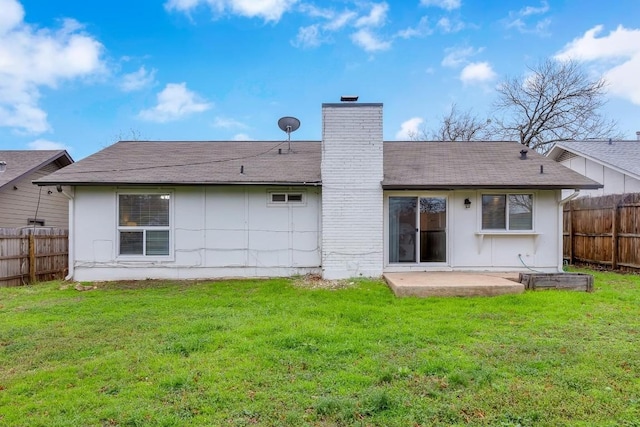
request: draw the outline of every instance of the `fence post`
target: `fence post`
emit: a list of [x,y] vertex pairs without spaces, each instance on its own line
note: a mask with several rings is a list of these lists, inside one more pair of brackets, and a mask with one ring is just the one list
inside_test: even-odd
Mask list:
[[29,283],[33,285],[36,281],[36,268],[35,245],[35,237],[32,232],[29,236]]
[[569,232],[569,264],[572,265],[574,264],[574,238],[575,240],[574,231],[574,226],[573,221],[574,223],[573,206],[573,199],[569,203],[569,226],[568,224]]
[[613,197],[612,220],[612,269],[616,270],[618,267],[618,255],[619,225],[618,214],[619,200],[617,197]]

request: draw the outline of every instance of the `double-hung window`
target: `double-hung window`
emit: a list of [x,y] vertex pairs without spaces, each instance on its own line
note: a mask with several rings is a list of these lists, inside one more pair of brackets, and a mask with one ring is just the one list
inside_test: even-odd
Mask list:
[[484,194],[482,197],[482,230],[497,230],[516,231],[533,230],[533,194]]
[[119,255],[126,256],[170,256],[170,215],[171,195],[167,193],[157,193],[155,194],[118,194],[118,215]]

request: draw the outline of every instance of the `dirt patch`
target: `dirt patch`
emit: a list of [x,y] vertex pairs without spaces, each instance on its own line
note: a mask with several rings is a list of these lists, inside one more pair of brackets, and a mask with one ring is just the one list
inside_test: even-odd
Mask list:
[[328,289],[332,290],[341,289],[347,288],[355,286],[355,282],[351,280],[329,280],[323,279],[320,275],[314,274],[310,274],[294,278],[293,282],[294,286],[302,288],[313,289]]

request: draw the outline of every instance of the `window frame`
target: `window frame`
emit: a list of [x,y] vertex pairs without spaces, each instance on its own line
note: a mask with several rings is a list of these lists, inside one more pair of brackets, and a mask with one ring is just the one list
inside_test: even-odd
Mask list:
[[[306,191],[300,190],[267,190],[267,206],[306,206],[307,200]],[[285,200],[279,201],[274,201],[274,196],[280,196],[283,195]],[[299,200],[291,200],[291,196],[296,196],[296,199],[299,195]]]
[[[115,214],[116,228],[116,237],[115,254],[117,259],[136,260],[142,260],[157,259],[168,260],[173,259],[174,255],[173,241],[174,221],[173,215],[174,209],[174,192],[169,190],[123,190],[116,192],[116,210]],[[120,196],[148,196],[150,195],[165,195],[169,196],[168,217],[168,225],[164,226],[151,225],[120,225]],[[154,255],[147,254],[147,231],[168,231],[168,254]],[[121,232],[142,232],[142,253],[134,254],[125,254],[121,253]]]
[[[480,216],[479,214],[480,230],[484,233],[521,233],[525,234],[535,232],[535,201],[538,195],[534,192],[484,192],[480,194]],[[510,196],[531,196],[531,227],[526,229],[511,228]],[[504,196],[505,200],[504,227],[500,228],[484,228],[484,202],[483,200],[485,196]]]

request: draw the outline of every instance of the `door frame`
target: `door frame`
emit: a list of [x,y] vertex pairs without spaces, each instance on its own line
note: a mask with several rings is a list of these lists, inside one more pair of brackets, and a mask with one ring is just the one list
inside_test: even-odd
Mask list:
[[[452,197],[452,192],[446,191],[390,191],[384,193],[384,219],[383,223],[384,231],[384,271],[389,272],[419,271],[432,270],[451,271],[451,266],[450,227],[451,211],[450,204]],[[446,225],[445,229],[446,237],[446,262],[420,262],[419,243],[419,236],[417,236],[416,243],[416,262],[389,262],[390,254],[389,247],[390,243],[389,228],[389,201],[390,197],[405,197],[418,199],[418,208],[416,214],[417,227],[419,230],[419,198],[436,197],[446,198]]]

